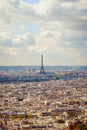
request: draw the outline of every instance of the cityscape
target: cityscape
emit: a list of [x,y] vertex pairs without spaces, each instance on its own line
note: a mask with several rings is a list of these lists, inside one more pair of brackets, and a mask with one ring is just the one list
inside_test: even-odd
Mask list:
[[87,130],[87,0],[1,0],[0,3],[0,130]]
[[86,130],[87,128],[87,68],[86,66],[80,67],[65,67],[63,66],[61,71],[61,67],[49,67],[48,66],[46,70],[43,64],[43,55],[41,55],[41,66],[37,67],[39,69],[35,69],[35,67],[29,67],[30,66],[24,67],[1,67],[0,74],[0,130],[73,130],[77,128],[81,129],[82,130]]

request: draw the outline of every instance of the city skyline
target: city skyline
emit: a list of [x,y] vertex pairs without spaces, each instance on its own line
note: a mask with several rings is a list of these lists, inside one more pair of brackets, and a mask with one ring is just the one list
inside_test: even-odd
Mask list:
[[43,54],[44,56],[44,65],[87,65],[87,53],[86,55],[87,49],[87,1],[85,0],[70,0],[72,1],[66,0],[15,0],[3,0],[5,1],[1,1],[0,6],[0,66],[11,65],[40,65],[40,55]]

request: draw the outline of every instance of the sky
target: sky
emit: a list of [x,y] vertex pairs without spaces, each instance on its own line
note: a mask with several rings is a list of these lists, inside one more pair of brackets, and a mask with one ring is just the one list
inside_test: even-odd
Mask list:
[[4,66],[27,65],[40,65],[40,61],[41,55],[42,53],[44,57],[44,65],[76,65],[74,66],[83,65],[87,65],[87,0],[2,0],[0,3],[0,66]]

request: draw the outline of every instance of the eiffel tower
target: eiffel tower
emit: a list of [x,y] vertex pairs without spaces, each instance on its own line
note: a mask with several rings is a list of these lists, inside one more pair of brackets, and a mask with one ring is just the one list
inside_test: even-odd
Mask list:
[[41,55],[41,63],[40,74],[45,74],[43,63],[43,55]]

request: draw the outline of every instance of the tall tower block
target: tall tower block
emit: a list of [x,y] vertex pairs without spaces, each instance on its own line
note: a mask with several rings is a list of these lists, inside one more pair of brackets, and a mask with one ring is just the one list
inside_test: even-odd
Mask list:
[[41,63],[40,74],[45,74],[43,63],[43,55],[41,55]]

